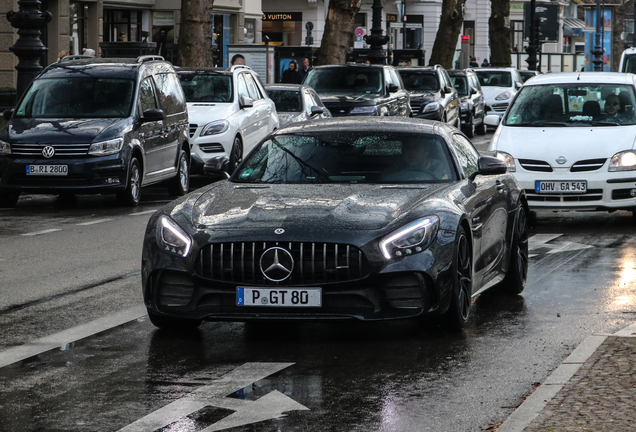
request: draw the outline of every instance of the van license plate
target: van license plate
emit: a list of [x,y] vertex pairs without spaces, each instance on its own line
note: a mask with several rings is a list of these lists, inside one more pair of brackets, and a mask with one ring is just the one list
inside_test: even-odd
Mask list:
[[68,175],[68,165],[26,165],[26,175],[35,175],[58,176],[64,176]]
[[535,181],[535,192],[541,194],[582,194],[587,192],[587,181]]
[[279,307],[321,307],[321,288],[267,288],[237,287],[236,296],[236,300],[237,306],[256,306]]

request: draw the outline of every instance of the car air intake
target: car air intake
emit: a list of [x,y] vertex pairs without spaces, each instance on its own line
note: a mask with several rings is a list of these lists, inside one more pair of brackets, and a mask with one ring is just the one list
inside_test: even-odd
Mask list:
[[547,172],[552,172],[553,170],[551,166],[547,162],[539,160],[525,159],[519,159],[519,163],[524,169],[528,171]]
[[[369,274],[368,263],[362,252],[355,246],[331,243],[284,242],[235,242],[205,245],[199,252],[195,266],[195,272],[201,277],[217,281],[266,285],[302,285],[344,282],[362,279]],[[266,270],[276,261],[272,261],[273,252],[277,253],[276,263],[280,261],[286,269],[272,277],[265,277]],[[269,258],[263,255],[269,250]],[[283,263],[283,255],[288,260]]]
[[579,161],[573,164],[570,170],[571,172],[575,172],[592,171],[600,169],[605,163],[606,159],[602,158],[603,159],[592,159]]
[[195,134],[198,127],[198,125],[196,124],[190,124],[189,127],[189,137],[192,138]]

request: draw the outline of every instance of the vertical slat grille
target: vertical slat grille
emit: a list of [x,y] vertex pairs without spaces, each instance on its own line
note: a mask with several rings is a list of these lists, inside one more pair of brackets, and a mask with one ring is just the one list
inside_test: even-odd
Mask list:
[[[343,244],[317,243],[306,243],[294,242],[290,243],[268,242],[248,243],[238,242],[213,244],[203,247],[198,255],[196,273],[203,278],[226,282],[271,285],[298,285],[342,282],[361,279],[369,274],[367,263],[361,251],[354,246]],[[279,247],[290,252],[294,261],[292,274],[282,282],[272,282],[262,274],[260,260],[263,253],[273,247]]]

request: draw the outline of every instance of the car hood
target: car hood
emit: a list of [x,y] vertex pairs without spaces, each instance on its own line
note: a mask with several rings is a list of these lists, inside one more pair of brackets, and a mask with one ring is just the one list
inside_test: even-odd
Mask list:
[[410,92],[410,98],[411,102],[418,102],[427,103],[432,102],[438,99],[439,99],[439,93],[435,92],[422,92],[412,91],[414,92]]
[[327,95],[319,95],[322,102],[327,106],[335,104],[357,104],[372,105],[381,95],[375,94],[347,95],[338,95],[340,96],[325,94]]
[[[610,158],[617,152],[634,148],[634,143],[636,135],[636,126],[575,127],[506,127],[502,126],[497,141],[493,140],[493,147],[489,150],[500,150],[510,154],[517,159],[532,159],[545,161],[554,166],[565,168],[580,160],[603,158]],[[562,165],[556,164],[555,160],[563,155],[568,161]]]
[[279,127],[282,127],[288,124],[296,122],[305,120],[305,119],[302,112],[301,113],[295,112],[278,112],[279,123]]
[[114,138],[122,135],[127,126],[131,125],[131,120],[127,118],[71,119],[44,119],[15,117],[11,119],[8,138],[11,143],[20,144],[24,143],[39,144],[54,144],[62,142],[70,144],[79,143],[91,143]]
[[[514,94],[516,91],[512,88],[508,87],[490,86],[483,86],[482,91],[486,100],[492,100],[498,95],[507,91],[511,91]],[[500,101],[496,102],[503,102],[512,100],[511,99],[507,99]]]
[[216,120],[227,119],[232,114],[239,110],[231,103],[213,103],[197,102],[195,103],[187,103],[189,121],[191,124],[204,125]]
[[224,181],[202,193],[194,205],[192,212],[192,223],[201,230],[250,230],[264,228],[304,231],[317,227],[326,228],[335,232],[343,230],[378,230],[395,225],[400,226],[400,219],[409,218],[409,214],[449,184],[421,185],[352,185],[348,184],[326,185],[274,185],[240,184]]

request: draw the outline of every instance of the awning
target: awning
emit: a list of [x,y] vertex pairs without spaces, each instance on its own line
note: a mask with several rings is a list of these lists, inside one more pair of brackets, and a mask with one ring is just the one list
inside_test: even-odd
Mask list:
[[564,18],[563,31],[563,36],[574,37],[583,37],[583,28],[585,27],[585,23],[583,20],[571,18]]

